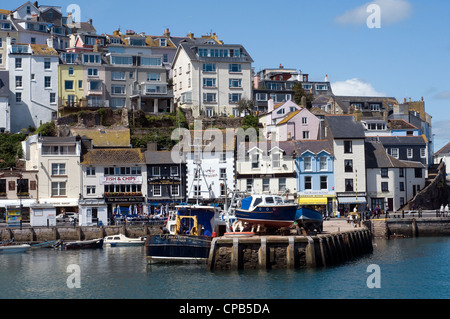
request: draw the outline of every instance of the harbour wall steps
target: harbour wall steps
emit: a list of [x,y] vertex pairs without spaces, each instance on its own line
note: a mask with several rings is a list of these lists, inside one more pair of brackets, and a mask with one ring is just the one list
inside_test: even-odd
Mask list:
[[[371,228],[374,238],[383,238],[387,239],[392,238],[405,237],[409,238],[418,237],[445,236],[450,236],[450,217],[437,217],[425,218],[416,217],[412,218],[395,218],[371,220]],[[370,227],[366,223],[366,226]]]
[[372,252],[373,248],[371,231],[366,228],[333,234],[321,234],[313,236],[283,236],[221,237],[214,238],[211,247],[207,267],[211,270],[234,270],[257,269],[293,269],[325,267],[342,263]]
[[111,235],[122,234],[128,237],[135,238],[148,235],[159,234],[160,232],[159,226],[151,225],[123,225],[121,226],[75,226],[41,227],[25,227],[21,229],[18,227],[4,228],[0,229],[0,241],[7,241],[13,238],[15,242],[27,242],[25,243],[43,242],[61,239],[61,240],[66,241],[88,240],[100,238]]

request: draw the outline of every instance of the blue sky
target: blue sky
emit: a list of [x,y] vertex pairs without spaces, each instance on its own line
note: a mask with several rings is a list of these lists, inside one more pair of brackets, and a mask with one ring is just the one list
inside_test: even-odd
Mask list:
[[[82,21],[92,18],[98,33],[110,33],[118,28],[160,36],[169,27],[172,36],[185,36],[190,32],[198,36],[211,32],[215,33],[226,43],[242,43],[255,61],[253,65],[256,71],[281,64],[286,68],[295,68],[309,74],[311,80],[322,80],[327,73],[335,94],[348,94],[393,96],[400,102],[405,98],[416,100],[424,98],[427,112],[433,117],[433,132],[435,136],[435,152],[450,141],[450,91],[450,40],[448,36],[450,28],[450,0],[378,0],[370,1],[342,0],[338,1],[326,0],[290,0],[268,1],[245,0],[211,1],[198,0],[188,1],[175,0],[168,2],[160,1],[78,0],[60,1],[39,1],[41,5],[60,5],[65,13],[68,4],[76,4],[80,7]],[[376,3],[380,9],[380,28],[369,28],[366,22],[371,13],[365,10],[370,3]],[[11,0],[0,5],[5,9],[14,9],[26,1]]]

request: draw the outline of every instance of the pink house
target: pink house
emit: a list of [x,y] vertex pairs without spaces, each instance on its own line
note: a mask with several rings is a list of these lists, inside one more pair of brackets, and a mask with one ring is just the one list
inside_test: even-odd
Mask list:
[[320,119],[317,117],[307,109],[299,106],[292,101],[288,101],[283,104],[273,107],[269,104],[268,112],[261,117],[259,122],[263,124],[265,137],[270,140],[277,139],[278,141],[299,140],[317,140],[320,126]]

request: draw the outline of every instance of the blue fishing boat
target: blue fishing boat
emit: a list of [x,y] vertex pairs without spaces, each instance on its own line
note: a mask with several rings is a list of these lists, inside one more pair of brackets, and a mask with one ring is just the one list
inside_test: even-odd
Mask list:
[[242,199],[240,208],[236,208],[235,215],[239,221],[253,225],[258,225],[271,228],[289,227],[294,223],[297,209],[297,204],[293,203],[288,203],[284,201],[283,197],[274,195],[253,195]]
[[171,221],[173,227],[168,226],[172,231],[167,234],[153,235],[147,237],[146,246],[146,252],[147,262],[151,264],[158,263],[206,263],[208,258],[212,240],[217,234],[221,234],[225,232],[226,228],[225,222],[219,218],[220,211],[218,207],[202,205],[182,205],[176,206],[177,210],[175,218]]
[[302,207],[297,209],[295,218],[296,222],[306,230],[316,230],[320,232],[322,231],[323,225],[323,218],[322,214],[315,210],[304,207]]

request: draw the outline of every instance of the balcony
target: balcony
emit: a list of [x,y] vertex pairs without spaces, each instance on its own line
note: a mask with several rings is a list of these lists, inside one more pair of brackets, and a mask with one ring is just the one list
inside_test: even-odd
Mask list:
[[13,44],[12,46],[11,44],[10,54],[31,54],[32,52],[31,47],[28,45]]

